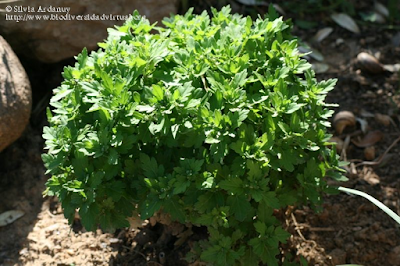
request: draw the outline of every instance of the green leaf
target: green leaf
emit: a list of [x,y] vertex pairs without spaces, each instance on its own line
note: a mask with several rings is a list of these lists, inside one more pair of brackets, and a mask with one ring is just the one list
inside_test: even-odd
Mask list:
[[163,205],[165,209],[166,212],[170,214],[172,219],[175,220],[176,220],[182,223],[185,223],[186,217],[186,216],[181,207],[175,200],[171,199],[172,200],[167,200]]
[[258,233],[263,236],[264,234],[265,236],[266,228],[266,224],[262,222],[258,222],[260,221],[256,222],[255,221],[254,226],[255,228]]
[[285,113],[287,114],[291,114],[298,110],[302,107],[306,105],[306,104],[290,103],[290,104],[286,106],[286,110]]
[[276,218],[273,215],[273,208],[267,206],[263,200],[259,205],[257,209],[257,218],[262,222],[268,224],[275,224],[278,222]]
[[248,159],[246,163],[246,165],[249,170],[248,175],[251,180],[253,180],[257,179],[261,177],[263,177],[263,173],[261,168],[259,164],[256,162],[252,160]]
[[279,225],[277,228],[276,226],[273,237],[276,241],[278,241],[282,243],[286,243],[287,240],[290,236],[290,234],[282,228]]
[[196,204],[195,203],[195,208],[201,213],[208,212],[212,210],[213,208],[224,205],[224,199],[223,195],[219,193],[214,193],[208,192],[198,197],[198,200]]
[[247,73],[247,69],[246,69],[242,71],[236,74],[235,73],[234,79],[233,79],[231,84],[233,88],[238,88],[243,86],[246,82]]
[[220,256],[220,252],[221,248],[218,246],[215,245],[208,248],[201,253],[201,259],[204,261],[209,262],[213,262],[217,259],[216,258]]
[[279,253],[279,249],[276,247],[271,247],[267,245],[263,239],[259,238],[254,238],[249,241],[250,246],[252,246],[254,253],[258,255],[261,259],[263,263],[265,263],[269,266],[278,266],[278,264],[277,260],[275,256]]
[[185,179],[185,177],[181,177],[183,178],[178,179],[176,183],[175,182],[175,187],[173,191],[173,194],[177,194],[185,192],[186,190],[190,185],[191,184],[189,180]]
[[140,212],[140,216],[142,220],[148,219],[149,218],[154,215],[154,213],[160,209],[161,207],[161,202],[159,198],[154,196],[155,195],[151,195],[151,196],[139,205]]
[[46,126],[43,128],[43,132],[42,137],[47,140],[52,140],[56,139],[55,130],[52,128]]
[[154,158],[150,158],[147,154],[140,153],[140,158],[141,166],[144,172],[144,175],[148,178],[156,178],[163,174],[163,169],[160,167],[158,165],[155,159]]
[[243,182],[240,178],[236,177],[235,177],[228,180],[224,180],[219,183],[219,187],[229,192],[236,194],[241,194],[244,192],[243,188]]
[[152,86],[152,92],[154,96],[155,96],[158,101],[161,101],[164,97],[164,90],[161,86],[154,84]]
[[100,73],[102,81],[103,81],[103,84],[106,89],[107,90],[111,93],[112,93],[113,87],[113,82],[112,78],[107,72],[103,71],[100,72]]
[[107,192],[110,197],[115,201],[119,201],[120,199],[125,193],[124,194],[125,188],[125,184],[121,181],[114,181],[107,184]]
[[93,231],[97,228],[97,224],[96,222],[98,217],[100,213],[100,209],[97,203],[95,203],[88,205],[84,204],[79,210],[79,214],[81,219],[82,224],[86,230]]
[[85,46],[82,51],[76,58],[78,62],[79,66],[79,70],[82,70],[86,65],[86,64],[88,57],[87,49]]
[[179,129],[180,125],[179,124],[175,124],[171,126],[171,130],[173,138],[175,139]]
[[62,86],[58,88],[56,94],[52,97],[50,101],[51,103],[60,101],[60,100],[64,98],[73,92],[74,91],[72,88],[71,90],[69,86],[62,85]]
[[161,132],[164,127],[165,121],[164,117],[159,124],[157,124],[152,122],[149,127],[149,129],[150,133],[154,135],[160,132]]
[[253,210],[252,206],[251,205],[244,195],[240,195],[236,196],[228,196],[227,201],[227,202],[231,208],[232,213],[234,213],[235,217],[238,221],[242,222],[248,218],[249,218]]
[[117,149],[111,149],[109,150],[108,163],[112,165],[117,165],[118,163],[119,154],[118,153],[116,150]]
[[275,209],[279,209],[281,206],[279,201],[277,197],[275,192],[274,191],[270,191],[268,192],[264,192],[262,197],[265,204],[270,207]]

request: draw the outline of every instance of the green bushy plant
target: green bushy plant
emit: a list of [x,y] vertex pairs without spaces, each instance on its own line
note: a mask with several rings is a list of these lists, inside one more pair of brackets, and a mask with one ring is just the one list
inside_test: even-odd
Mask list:
[[254,21],[239,15],[232,15],[228,6],[219,11],[213,10],[211,19],[206,12],[195,16],[190,11],[183,16],[178,15],[164,20],[165,28],[157,27],[135,13],[123,26],[110,29],[108,39],[98,45],[102,48],[88,55],[86,49],[79,55],[75,67],[65,67],[63,74],[65,79],[51,100],[52,112],[48,111],[49,127],[43,128],[48,152],[42,157],[51,176],[48,181],[46,194],[59,196],[66,217],[72,222],[75,210],[79,209],[82,223],[89,231],[97,228],[112,229],[130,226],[126,219],[136,210],[144,220],[160,210],[171,215],[172,219],[184,223],[207,227],[210,239],[202,244],[201,260],[217,265],[257,265],[261,262],[277,266],[278,243],[285,241],[289,235],[273,215],[274,210],[290,205],[308,203],[316,207],[321,201],[321,194],[329,189],[323,177],[330,175],[339,179],[337,155],[328,148],[326,129],[331,112],[324,101],[325,96],[334,86],[335,80],[317,82],[310,67],[297,51],[297,40],[290,35],[290,26],[273,12],[267,18]]

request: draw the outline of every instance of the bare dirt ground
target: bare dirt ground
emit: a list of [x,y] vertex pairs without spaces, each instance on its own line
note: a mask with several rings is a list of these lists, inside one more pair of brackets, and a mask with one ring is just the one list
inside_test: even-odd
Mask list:
[[[206,237],[206,231],[202,228],[192,228],[193,233],[182,243],[176,246],[177,240],[170,227],[147,222],[139,229],[124,229],[111,234],[100,231],[86,232],[80,224],[78,216],[71,228],[63,216],[61,207],[56,198],[43,198],[42,193],[47,178],[40,155],[43,151],[42,128],[46,123],[43,107],[50,96],[50,91],[60,83],[62,66],[74,62],[70,61],[52,65],[46,65],[22,59],[32,82],[34,97],[34,109],[29,127],[19,140],[0,154],[0,213],[9,210],[21,210],[26,214],[8,226],[0,227],[0,265],[188,265],[183,258],[196,240]],[[400,26],[390,28],[379,25],[362,25],[360,34],[354,34],[342,28],[317,13],[313,19],[320,21],[317,27],[305,30],[295,27],[294,34],[304,40],[310,40],[319,29],[329,26],[333,28],[333,32],[321,42],[312,44],[324,57],[323,63],[330,67],[327,71],[317,75],[317,79],[338,78],[336,89],[328,95],[328,101],[337,103],[341,106],[335,109],[336,113],[343,110],[351,111],[358,119],[356,126],[338,134],[331,130],[337,137],[346,142],[342,157],[352,163],[347,167],[349,180],[341,185],[366,192],[384,203],[395,212],[400,213],[400,143],[394,143],[400,135],[400,89],[399,72],[385,71],[375,74],[359,71],[355,59],[360,52],[367,52],[375,56],[384,64],[400,64]],[[288,243],[281,245],[282,253],[293,257],[294,262],[299,264],[300,257],[304,257],[310,265],[337,265],[349,263],[369,266],[400,265],[400,233],[398,225],[383,212],[364,198],[343,194],[326,196],[322,212],[317,214],[306,206],[290,208],[276,212],[283,225],[292,235]],[[380,141],[372,140],[375,151],[373,156],[355,144],[365,141],[365,134],[379,130]],[[210,2],[196,4],[196,12],[210,7]],[[247,13],[249,8],[235,4],[234,11]],[[381,120],[377,114],[389,117],[389,124]],[[252,12],[265,12],[266,7],[258,7]],[[287,17],[296,19],[299,15],[288,13]],[[365,8],[372,3],[367,2],[359,8]]]

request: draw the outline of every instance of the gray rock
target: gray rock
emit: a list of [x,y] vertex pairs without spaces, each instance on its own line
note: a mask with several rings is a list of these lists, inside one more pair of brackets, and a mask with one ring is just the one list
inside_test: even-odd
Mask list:
[[[22,2],[14,2],[8,5],[13,10],[2,15],[6,18],[0,21],[0,32],[18,54],[23,53],[26,55],[34,57],[43,62],[50,63],[58,62],[64,59],[72,57],[81,52],[84,47],[90,50],[97,49],[97,42],[102,42],[107,36],[107,29],[116,25],[122,25],[125,20],[117,19],[117,15],[122,16],[126,16],[133,13],[136,8],[142,15],[147,17],[151,22],[160,21],[159,26],[162,19],[172,13],[176,13],[178,0],[143,0],[139,1],[125,0],[117,0],[113,1],[103,0],[83,0],[79,1],[71,0],[26,0]],[[16,15],[21,16],[20,21],[16,21],[17,17],[10,17]],[[48,16],[47,21],[44,16]]]
[[26,73],[19,60],[7,42],[0,35],[0,55],[1,59],[0,66],[0,151],[1,151],[21,136],[29,120],[31,110],[32,100],[30,83]]

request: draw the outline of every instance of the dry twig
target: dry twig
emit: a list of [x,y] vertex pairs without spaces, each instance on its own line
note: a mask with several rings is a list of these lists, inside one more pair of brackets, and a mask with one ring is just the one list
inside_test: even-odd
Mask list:
[[305,237],[304,237],[299,228],[299,224],[298,224],[296,219],[293,213],[291,213],[291,217],[295,226],[295,229],[299,235],[302,239],[302,240],[306,241]]
[[382,163],[383,159],[387,154],[400,140],[400,135],[386,150],[379,158],[377,161],[364,161],[356,165],[355,167],[358,167],[364,165],[378,165]]

